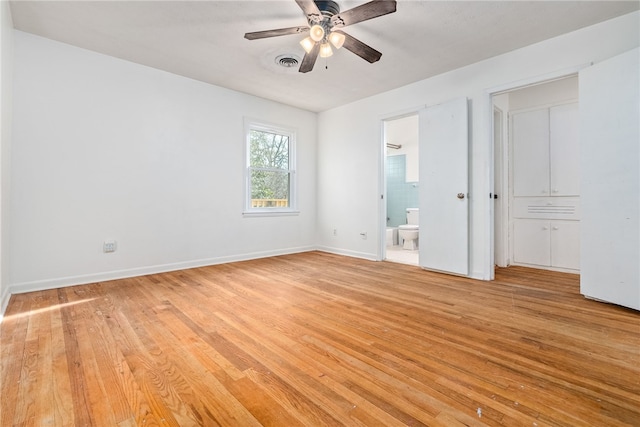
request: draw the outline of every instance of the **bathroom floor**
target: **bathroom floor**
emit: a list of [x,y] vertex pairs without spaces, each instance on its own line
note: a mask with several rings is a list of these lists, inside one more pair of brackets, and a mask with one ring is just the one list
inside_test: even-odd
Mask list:
[[400,246],[396,245],[394,246],[386,246],[386,260],[392,262],[414,265],[419,265],[419,250],[405,250]]

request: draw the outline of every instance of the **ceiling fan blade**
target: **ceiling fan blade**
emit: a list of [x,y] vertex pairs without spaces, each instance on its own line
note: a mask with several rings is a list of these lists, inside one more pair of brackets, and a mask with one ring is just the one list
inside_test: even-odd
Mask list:
[[388,14],[396,11],[396,0],[374,0],[364,4],[332,16],[331,20],[334,26],[341,27],[354,24]]
[[339,33],[345,36],[343,47],[359,56],[364,59],[370,63],[376,62],[381,59],[382,53],[376,50],[355,38],[344,32],[339,30],[333,31]]
[[310,52],[305,54],[305,55],[299,68],[299,72],[306,73],[312,70],[315,64],[318,55],[320,50],[320,43],[316,43]]
[[310,28],[306,26],[297,26],[299,27],[294,27],[278,29],[262,31],[246,33],[244,37],[249,40],[252,40],[294,34],[304,34],[309,32]]
[[307,18],[309,22],[318,23],[323,19],[320,11],[316,4],[313,0],[295,0],[298,5],[302,10]]

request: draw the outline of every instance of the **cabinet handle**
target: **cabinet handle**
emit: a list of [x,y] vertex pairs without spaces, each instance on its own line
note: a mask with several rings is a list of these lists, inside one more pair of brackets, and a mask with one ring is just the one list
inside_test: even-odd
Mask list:
[[549,228],[545,226],[541,229],[546,230],[550,229]]
[[558,193],[559,190],[558,189],[554,189],[553,192],[554,193]]
[[551,229],[556,230],[560,229],[558,228],[560,227],[555,226]]

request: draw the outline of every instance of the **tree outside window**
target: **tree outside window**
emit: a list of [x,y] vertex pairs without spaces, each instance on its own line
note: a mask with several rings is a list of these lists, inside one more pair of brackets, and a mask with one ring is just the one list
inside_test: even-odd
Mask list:
[[249,197],[247,210],[274,211],[289,210],[293,207],[292,198],[293,176],[292,158],[293,146],[293,133],[286,131],[260,126],[250,125],[248,131],[248,193]]

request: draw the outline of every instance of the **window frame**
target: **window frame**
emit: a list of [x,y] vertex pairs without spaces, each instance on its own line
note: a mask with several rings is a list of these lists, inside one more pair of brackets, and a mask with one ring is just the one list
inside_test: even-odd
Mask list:
[[[243,216],[278,216],[295,215],[299,214],[297,207],[297,184],[296,161],[296,137],[297,131],[295,128],[269,123],[248,118],[244,119],[244,201]],[[288,169],[282,169],[283,172],[288,173],[289,177],[289,206],[285,207],[252,207],[251,186],[251,173],[253,169],[251,166],[251,131],[264,132],[287,136],[289,140],[288,155]]]

